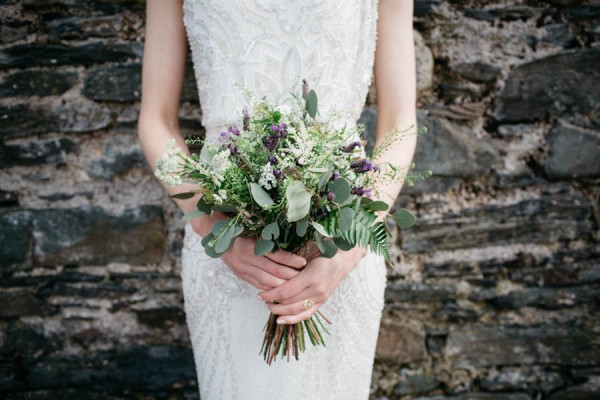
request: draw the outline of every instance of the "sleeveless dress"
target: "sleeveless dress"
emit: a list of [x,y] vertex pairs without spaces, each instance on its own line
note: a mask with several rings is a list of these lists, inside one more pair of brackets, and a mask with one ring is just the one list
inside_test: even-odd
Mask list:
[[[291,92],[300,93],[303,78],[318,95],[320,113],[325,116],[333,109],[340,111],[338,124],[355,124],[361,113],[371,80],[377,31],[378,4],[376,0],[183,0],[183,16],[196,77],[207,140],[212,140],[234,123],[241,127],[245,98],[235,83],[241,83],[260,97],[265,96],[277,104],[286,104],[292,100]],[[344,279],[320,310],[333,322],[327,326],[331,335],[324,334],[325,346],[314,347],[308,342],[306,351],[300,354],[300,360],[279,358],[269,366],[259,354],[269,311],[256,296],[261,290],[238,278],[221,259],[213,259],[205,254],[198,235],[188,223],[185,227],[181,273],[185,312],[194,354],[201,400],[260,400],[273,399],[302,400],[366,400],[369,396],[375,351],[384,302],[384,291],[387,281],[384,257],[368,253]]]

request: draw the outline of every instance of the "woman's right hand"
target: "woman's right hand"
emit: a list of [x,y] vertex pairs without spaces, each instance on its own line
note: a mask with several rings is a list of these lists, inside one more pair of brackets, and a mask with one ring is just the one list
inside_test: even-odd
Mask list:
[[[254,245],[257,239],[245,237],[237,237],[229,250],[221,256],[226,265],[233,271],[236,276],[261,290],[269,290],[278,286],[297,275],[307,262],[305,258],[281,250],[261,256],[254,255]],[[213,216],[205,215],[195,218],[190,221],[191,226],[199,235],[204,236],[211,232],[213,222],[226,217],[221,213],[214,213]]]

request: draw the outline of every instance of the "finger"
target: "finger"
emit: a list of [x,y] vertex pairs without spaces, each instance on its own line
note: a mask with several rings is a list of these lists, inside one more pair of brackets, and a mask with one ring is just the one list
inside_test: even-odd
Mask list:
[[268,285],[264,285],[259,282],[251,276],[245,273],[240,273],[239,275],[240,279],[241,279],[249,283],[257,288],[261,290],[268,290],[272,288]]
[[256,280],[262,284],[270,286],[276,288],[285,283],[289,281],[276,277],[269,273],[264,271],[258,267],[254,266],[250,268],[243,272],[251,276]]
[[307,320],[318,310],[323,303],[315,303],[312,307],[297,314],[291,315],[281,316],[277,318],[278,324],[280,320],[284,324],[294,324],[302,321]]
[[[270,311],[274,314],[282,316],[291,316],[299,314],[305,311],[304,304],[304,300],[288,304],[275,303],[269,302],[265,302]],[[321,303],[323,299],[321,299],[314,297],[308,297],[316,304]]]
[[287,281],[283,284],[274,288],[274,289],[260,293],[258,294],[259,298],[265,301],[277,301],[284,304],[287,304],[286,299],[295,296],[299,293],[303,291],[309,284],[306,279],[304,274],[300,274],[295,277]]
[[301,302],[305,299],[311,299],[315,302],[322,302],[328,298],[327,293],[323,287],[323,289],[319,286],[314,285],[310,285],[305,288],[292,296],[278,301],[281,304],[288,305],[296,303]]
[[256,264],[257,267],[262,269],[272,275],[282,279],[288,280],[294,277],[300,273],[300,271],[296,269],[276,263],[269,259],[265,257],[257,258]]
[[265,254],[265,256],[273,261],[278,263],[284,265],[295,268],[301,268],[305,266],[307,262],[305,258],[286,251],[281,250],[277,250],[277,251],[270,253]]

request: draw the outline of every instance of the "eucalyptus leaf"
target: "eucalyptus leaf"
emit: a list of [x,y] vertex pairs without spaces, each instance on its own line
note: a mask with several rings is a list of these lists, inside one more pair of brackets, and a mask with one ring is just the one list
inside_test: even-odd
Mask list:
[[214,248],[217,253],[223,253],[230,247],[233,237],[232,233],[232,228],[230,227],[228,228],[227,228],[223,235],[219,238],[215,244]]
[[318,185],[318,189],[320,190],[324,188],[329,181],[333,173],[331,170],[324,171],[320,178]]
[[340,209],[338,220],[338,228],[340,232],[344,233],[350,230],[355,214],[352,208],[347,207]]
[[333,239],[338,248],[344,251],[348,251],[350,250],[354,247],[351,243],[344,239],[340,237],[336,237]]
[[234,238],[238,236],[244,231],[244,227],[242,225],[238,224],[234,224],[233,227],[232,235]]
[[251,192],[252,196],[259,206],[265,208],[274,205],[273,201],[266,191],[259,185],[255,183],[251,183]]
[[272,251],[275,245],[273,241],[261,239],[258,239],[256,243],[255,242],[254,251],[255,255],[260,256],[264,255]]
[[211,206],[213,211],[224,212],[237,212],[237,208],[233,205],[229,204],[220,204],[218,205]]
[[365,208],[374,211],[385,211],[389,208],[388,204],[382,201],[376,200],[378,201],[372,201],[366,204]]
[[191,221],[190,220],[207,214],[205,212],[198,210],[194,210],[196,211],[187,212],[184,214],[183,219],[187,221]]
[[169,197],[177,199],[188,199],[194,197],[196,194],[196,192],[181,192],[183,193],[174,194],[169,196]]
[[206,246],[204,249],[206,254],[210,257],[213,258],[218,258],[222,255],[221,254],[216,252],[214,247],[212,246]]
[[308,220],[305,218],[296,222],[296,233],[298,237],[303,237],[306,233],[308,226]]
[[305,190],[304,184],[300,181],[294,181],[286,188],[286,195],[288,211],[287,212],[287,218],[289,222],[295,222],[307,216],[310,210],[311,200],[311,194]]
[[211,205],[210,205],[206,202],[204,197],[201,197],[197,203],[196,208],[201,211],[207,214],[211,212]]
[[261,234],[261,238],[265,240],[274,240],[278,238],[280,234],[280,230],[279,226],[277,222],[273,222],[273,223],[267,225],[263,230]]
[[394,220],[399,228],[403,228],[404,229],[409,228],[415,224],[416,218],[411,212],[404,208],[399,208],[393,215]]
[[312,221],[311,224],[320,235],[327,237],[331,237],[331,236],[327,231],[324,226],[317,222]]
[[350,194],[350,186],[347,180],[343,178],[339,178],[329,183],[328,187],[329,191],[333,192],[335,195],[335,201],[339,203],[343,202],[347,199]]
[[215,236],[211,233],[208,233],[207,235],[202,238],[201,243],[203,247],[209,246],[208,245],[208,244],[214,237]]
[[213,224],[212,229],[211,231],[214,236],[217,237],[222,234],[222,233],[227,227],[230,221],[226,219],[222,219],[217,221]]
[[317,111],[318,103],[316,92],[314,90],[310,90],[307,96],[306,101],[306,109],[309,115],[314,119],[315,119]]
[[326,258],[330,258],[334,256],[337,252],[338,248],[334,242],[334,241],[326,239],[318,233],[315,235],[316,239],[317,246],[322,256]]

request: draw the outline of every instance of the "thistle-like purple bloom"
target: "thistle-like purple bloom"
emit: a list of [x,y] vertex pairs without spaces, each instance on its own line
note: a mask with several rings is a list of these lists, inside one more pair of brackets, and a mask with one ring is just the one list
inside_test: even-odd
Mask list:
[[354,194],[359,196],[363,196],[369,198],[371,197],[371,193],[372,189],[368,188],[366,188],[366,189],[361,186],[359,187],[353,187],[351,190],[351,194]]
[[235,126],[233,126],[228,129],[228,133],[231,134],[236,135],[234,136],[239,136],[240,133],[238,128]]
[[263,144],[270,150],[268,151],[273,151],[277,146],[278,142],[278,138],[274,137],[267,136],[263,137]]
[[243,128],[246,132],[247,131],[249,130],[249,126],[250,118],[248,110],[245,106],[242,111],[243,115]]
[[333,192],[328,192],[327,195],[327,199],[329,202],[333,202],[334,201],[336,196],[335,195]]
[[333,181],[334,180],[338,179],[340,176],[339,172],[335,171],[334,171],[330,179],[331,180]]
[[368,159],[362,159],[354,161],[350,165],[350,167],[355,171],[353,172],[359,173],[366,172],[372,170],[374,166],[373,166],[372,162]]
[[275,179],[282,180],[283,178],[283,174],[281,170],[276,168],[274,169],[273,170],[273,175],[277,178]]
[[274,156],[269,156],[268,160],[269,164],[274,165],[278,165],[278,161],[276,157]]
[[356,147],[360,148],[362,146],[360,141],[355,141],[351,143],[344,147],[340,148],[341,151],[347,153],[351,153]]
[[307,99],[309,89],[308,86],[306,79],[303,79],[302,94],[303,99],[306,100],[306,97]]

